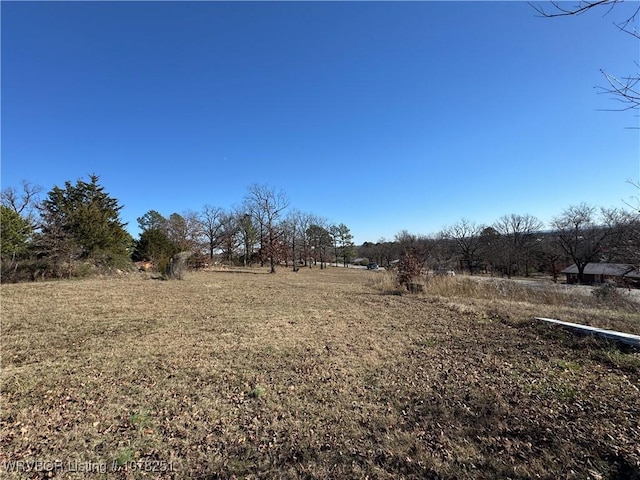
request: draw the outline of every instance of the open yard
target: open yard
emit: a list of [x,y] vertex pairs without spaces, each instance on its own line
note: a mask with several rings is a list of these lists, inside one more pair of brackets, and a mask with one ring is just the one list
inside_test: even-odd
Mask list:
[[640,353],[534,322],[536,315],[640,334],[640,313],[632,308],[598,307],[589,297],[550,299],[535,291],[521,297],[501,286],[492,294],[476,290],[462,278],[446,279],[450,287],[428,286],[424,294],[398,295],[385,272],[332,268],[268,274],[262,269],[193,272],[182,281],[156,281],[137,274],[113,278],[2,285],[2,367],[0,433],[0,478],[259,478],[486,479],[503,478],[640,479]]

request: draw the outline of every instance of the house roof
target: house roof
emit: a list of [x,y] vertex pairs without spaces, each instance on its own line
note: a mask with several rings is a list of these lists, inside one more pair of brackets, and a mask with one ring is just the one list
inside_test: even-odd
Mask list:
[[[595,275],[616,276],[623,277],[640,278],[640,272],[634,265],[628,264],[606,263],[588,263],[585,267],[584,274],[591,275]],[[570,274],[578,274],[578,268],[574,263],[573,265],[561,271],[561,273]]]

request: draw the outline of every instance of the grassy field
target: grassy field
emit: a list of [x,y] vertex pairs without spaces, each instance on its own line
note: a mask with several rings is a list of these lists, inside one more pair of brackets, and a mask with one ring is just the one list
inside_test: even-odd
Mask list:
[[640,315],[633,305],[601,306],[589,297],[575,298],[552,292],[533,292],[455,278],[432,283],[423,294],[399,295],[387,273],[331,268],[269,274],[261,269],[193,272],[182,281],[157,281],[137,274],[114,278],[2,285],[2,370],[0,432],[0,478],[9,478],[335,478],[410,479],[640,478],[640,355],[633,351],[536,323],[534,315],[640,333]]

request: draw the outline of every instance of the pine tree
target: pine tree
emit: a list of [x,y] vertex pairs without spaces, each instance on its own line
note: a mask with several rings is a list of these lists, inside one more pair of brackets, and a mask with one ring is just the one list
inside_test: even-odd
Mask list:
[[26,253],[32,233],[32,227],[28,220],[20,216],[20,214],[9,208],[0,204],[1,254],[3,260],[10,258],[14,258],[19,255]]
[[120,266],[130,260],[131,237],[125,229],[126,224],[120,222],[119,213],[122,208],[117,201],[106,193],[104,187],[98,184],[99,177],[91,174],[88,182],[79,179],[74,186],[69,181],[65,182],[65,188],[55,187],[50,191],[40,207],[42,223],[42,231],[38,242],[41,255],[51,259],[56,264],[63,262],[70,264],[76,260],[90,261],[97,266]]
[[180,251],[179,246],[169,238],[170,224],[168,220],[158,212],[154,210],[150,210],[144,215],[136,220],[142,232],[135,244],[135,249],[133,255],[133,259],[137,261],[145,260],[153,262],[156,270],[164,273],[172,256]]

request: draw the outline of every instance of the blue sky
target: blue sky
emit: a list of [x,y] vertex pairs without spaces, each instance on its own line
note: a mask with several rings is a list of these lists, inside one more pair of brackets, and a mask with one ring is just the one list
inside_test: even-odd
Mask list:
[[599,68],[620,76],[636,72],[639,43],[612,25],[633,5],[622,5],[604,17],[604,10],[572,18],[542,19],[523,2],[1,2],[2,39],[2,187],[17,186],[23,178],[48,189],[96,172],[107,191],[123,204],[122,217],[137,236],[136,218],[153,209],[165,214],[201,209],[206,204],[229,208],[241,202],[250,184],[257,183],[286,191],[293,207],[348,225],[358,243],[392,237],[401,230],[430,235],[463,218],[489,224],[508,213],[531,214],[546,222],[570,205],[582,202],[616,208],[636,192],[626,181],[640,179],[640,129],[636,114],[600,111],[619,106],[594,88],[605,83]]

